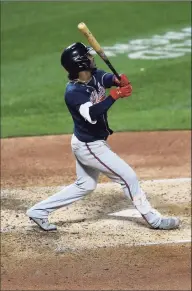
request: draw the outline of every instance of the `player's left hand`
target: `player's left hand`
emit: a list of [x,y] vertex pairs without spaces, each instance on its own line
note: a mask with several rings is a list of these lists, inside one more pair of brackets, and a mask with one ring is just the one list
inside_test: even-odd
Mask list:
[[130,82],[125,74],[121,74],[120,76],[121,78],[119,81],[116,76],[114,80],[114,81],[117,86],[123,87],[129,85],[130,83]]

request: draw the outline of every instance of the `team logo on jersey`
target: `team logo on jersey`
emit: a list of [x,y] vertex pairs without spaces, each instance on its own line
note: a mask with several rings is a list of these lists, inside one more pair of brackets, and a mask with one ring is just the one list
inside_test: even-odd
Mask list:
[[105,92],[106,94],[105,88],[102,86],[101,86],[99,82],[97,83],[98,87],[98,92],[95,90],[91,93],[90,100],[92,103],[93,104],[99,103],[99,102],[103,101],[106,97]]

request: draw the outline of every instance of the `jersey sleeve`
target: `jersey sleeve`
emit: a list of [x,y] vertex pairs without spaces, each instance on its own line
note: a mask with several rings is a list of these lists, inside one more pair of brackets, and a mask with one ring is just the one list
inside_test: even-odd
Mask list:
[[79,111],[80,106],[85,103],[88,102],[89,99],[86,93],[85,95],[84,92],[76,91],[70,91],[65,94],[65,101],[68,107],[70,108],[77,109],[75,110]]
[[106,72],[102,70],[97,70],[97,73],[100,79],[100,81],[103,87],[108,88],[110,88],[115,85],[114,82],[114,74]]
[[94,120],[92,120],[89,112],[89,108],[93,105],[92,104],[89,99],[89,96],[87,92],[71,91],[70,91],[65,94],[65,101],[67,106],[71,113],[74,110],[78,111],[81,116],[87,121],[92,124],[94,124],[98,121]]

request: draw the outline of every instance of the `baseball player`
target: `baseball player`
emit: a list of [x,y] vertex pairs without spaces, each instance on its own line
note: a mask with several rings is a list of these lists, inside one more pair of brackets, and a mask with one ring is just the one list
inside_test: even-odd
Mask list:
[[[107,117],[108,110],[121,98],[128,98],[132,93],[132,86],[126,75],[122,73],[120,81],[113,74],[105,72],[96,68],[93,55],[91,55],[90,48],[81,43],[74,43],[65,49],[61,56],[61,64],[68,73],[69,82],[66,87],[65,94],[65,102],[73,119],[74,125],[74,132],[72,136],[71,143],[73,153],[76,160],[76,168],[77,178],[75,182],[54,195],[43,201],[38,203],[27,211],[27,215],[42,229],[46,231],[51,231],[57,229],[55,225],[49,223],[48,217],[53,211],[77,201],[93,191],[96,188],[99,175],[101,172],[113,181],[120,184],[124,193],[132,202],[134,206],[140,213],[151,228],[169,230],[177,228],[180,223],[179,218],[171,217],[162,217],[160,213],[151,206],[144,192],[140,186],[136,174],[130,166],[115,153],[111,149],[107,142],[107,138],[114,132],[109,128]],[[106,88],[111,88],[108,96],[106,96]]]

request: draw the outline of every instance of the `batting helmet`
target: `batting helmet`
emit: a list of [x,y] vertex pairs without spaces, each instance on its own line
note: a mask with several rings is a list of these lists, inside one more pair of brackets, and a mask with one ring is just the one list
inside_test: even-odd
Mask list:
[[63,53],[61,55],[61,64],[68,72],[69,74],[69,78],[71,76],[75,76],[77,77],[79,72],[86,70],[92,70],[92,67],[91,62],[87,55],[91,49],[83,44],[83,43],[78,42],[71,45],[64,49]]

